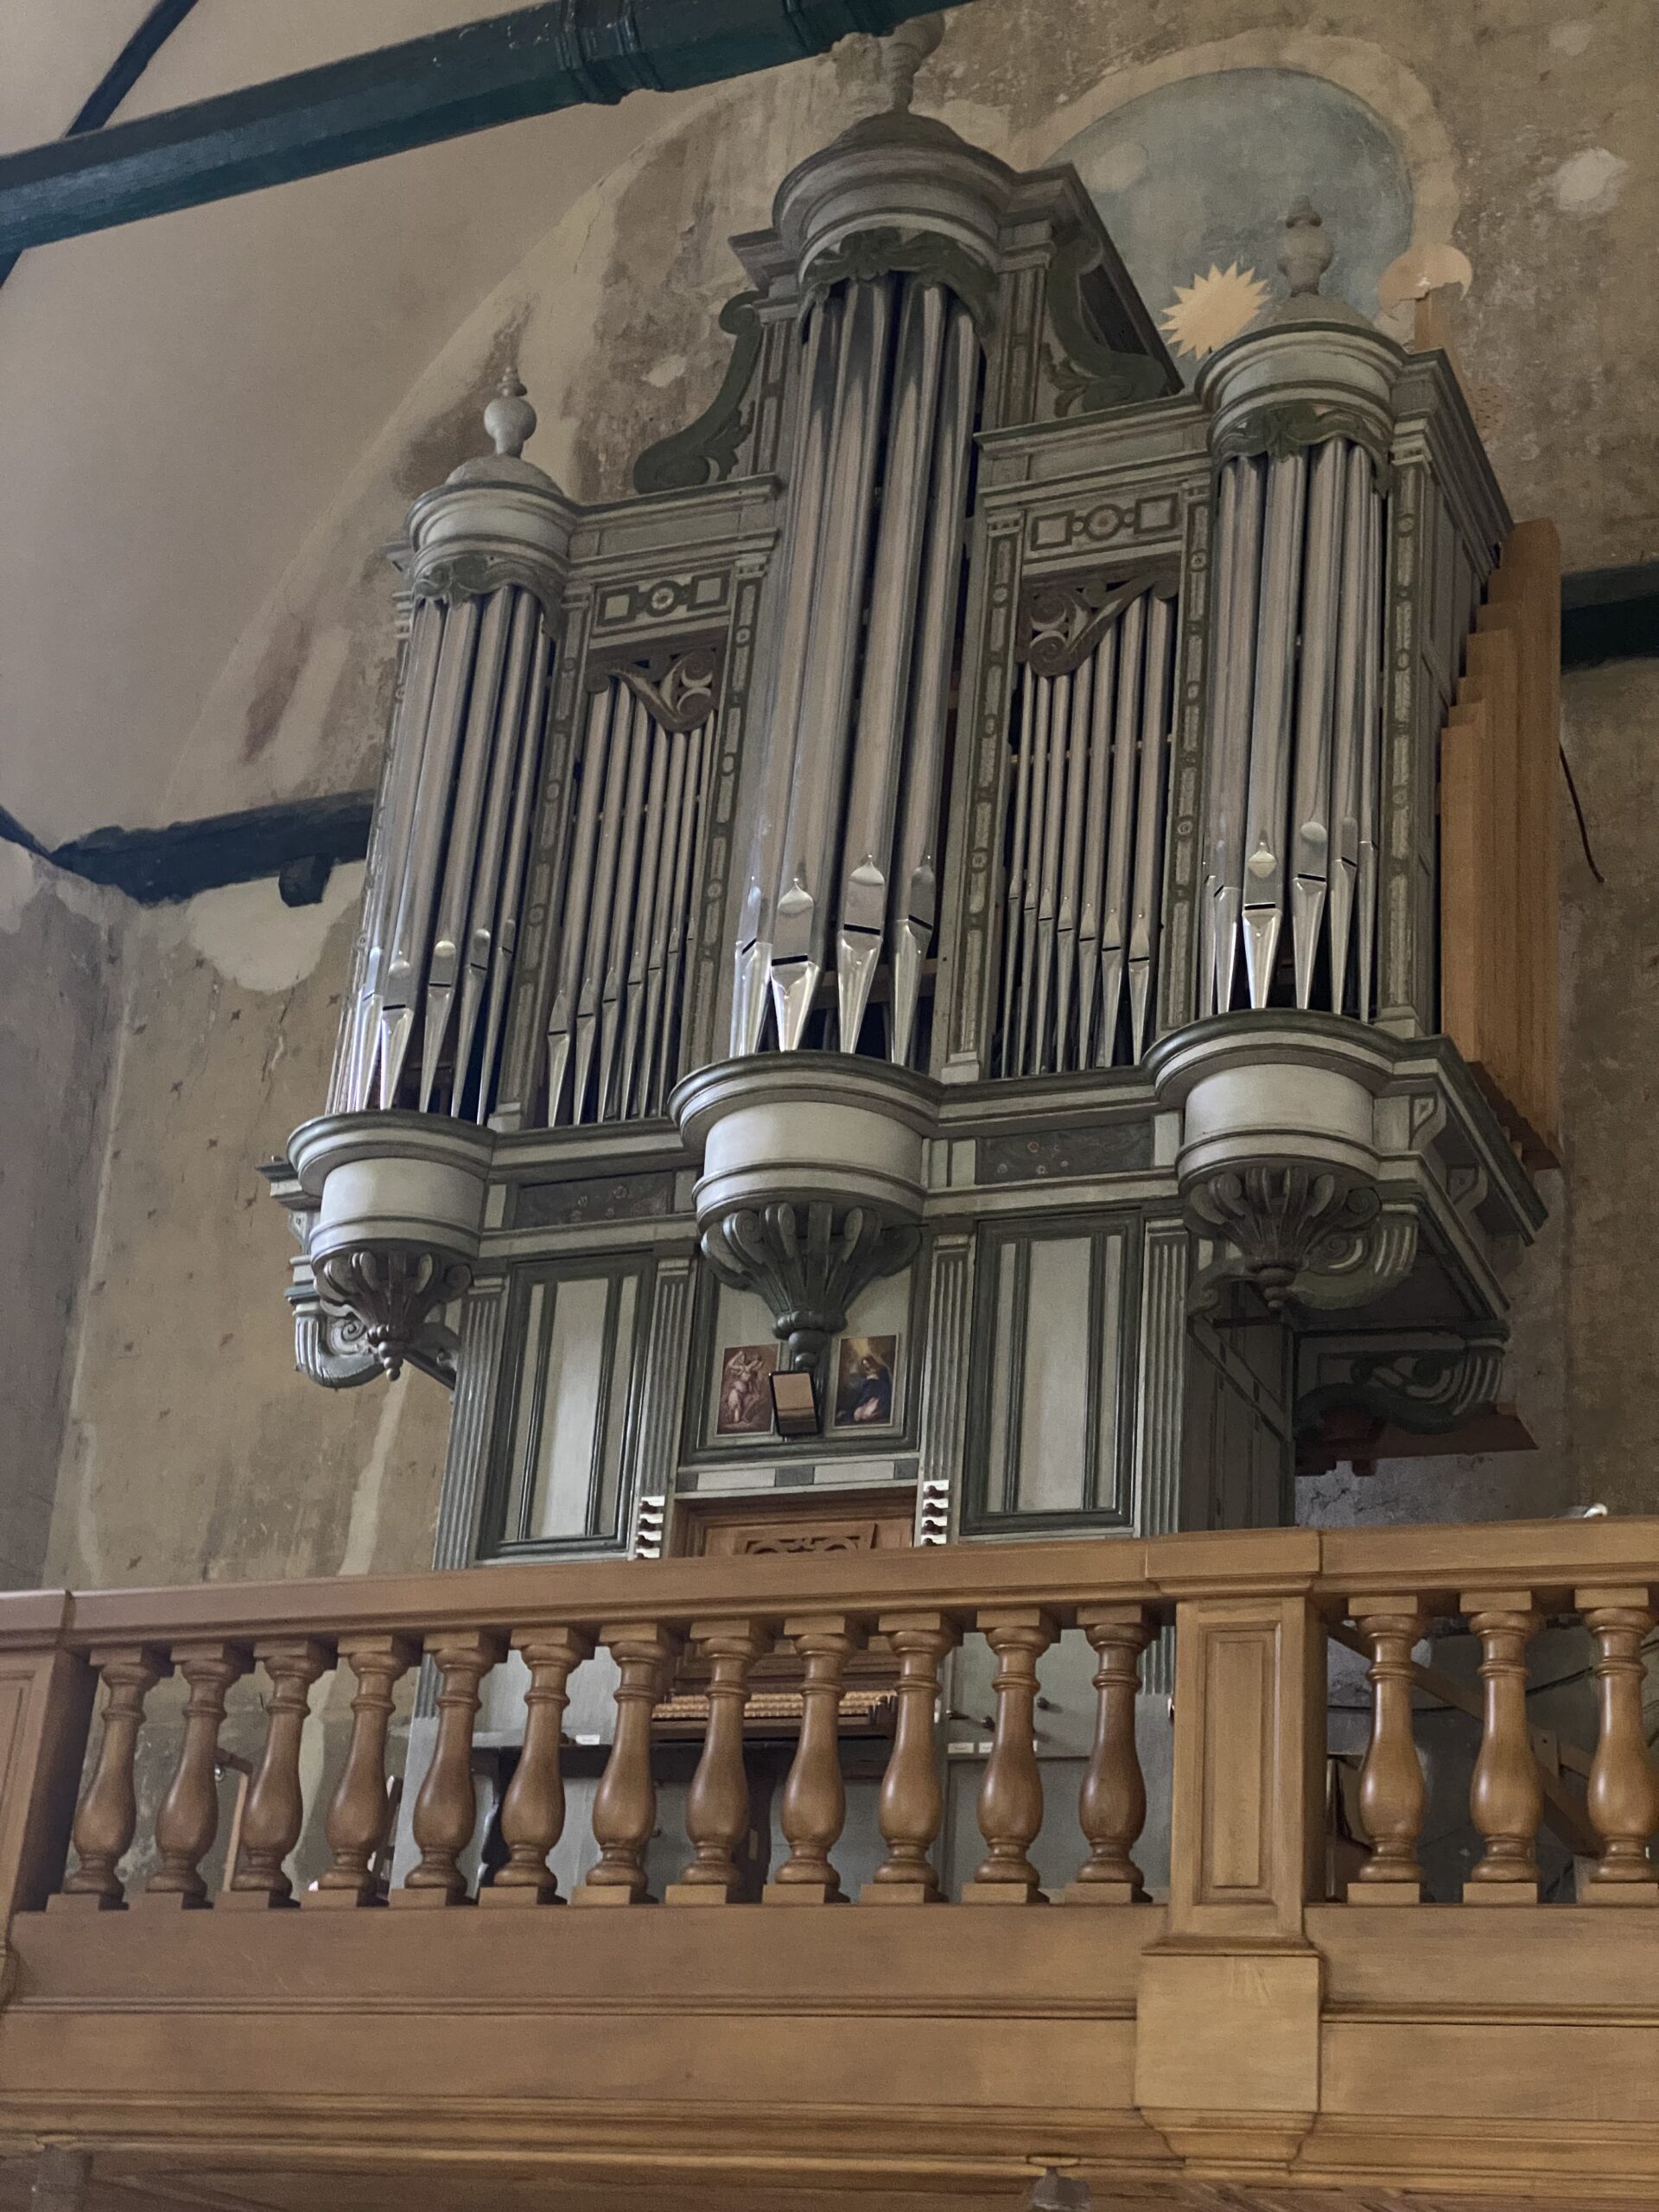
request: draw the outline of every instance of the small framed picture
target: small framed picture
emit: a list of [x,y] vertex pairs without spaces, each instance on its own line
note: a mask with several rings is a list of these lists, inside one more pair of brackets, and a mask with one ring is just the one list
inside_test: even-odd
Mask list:
[[723,1351],[715,1432],[720,1436],[765,1435],[772,1432],[773,1419],[770,1380],[777,1363],[777,1345],[773,1344],[728,1346]]
[[893,1335],[844,1337],[839,1340],[832,1426],[838,1430],[882,1429],[893,1426],[898,1337]]

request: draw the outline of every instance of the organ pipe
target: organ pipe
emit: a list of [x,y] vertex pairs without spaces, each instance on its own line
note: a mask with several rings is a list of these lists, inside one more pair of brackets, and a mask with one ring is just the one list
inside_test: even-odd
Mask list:
[[1046,672],[1027,662],[1014,739],[1001,1001],[1002,1012],[999,1072],[1014,1077],[1139,1061],[1147,1042],[1147,1019],[1158,942],[1165,800],[1173,696],[1174,621],[1168,588],[1150,582],[1115,595],[1073,667]]
[[698,832],[703,805],[708,717],[689,728],[673,727],[674,716],[655,688],[616,672],[595,677],[578,770],[579,794],[558,922],[559,967],[548,1041],[548,1122],[553,1126],[658,1115],[678,1072],[679,1001]]
[[357,994],[343,1037],[334,1102],[346,1110],[404,1106],[488,1118],[523,887],[552,648],[539,599],[524,586],[509,583],[487,593],[435,594],[417,601],[393,719],[365,895]]
[[1241,923],[1249,1003],[1261,1008],[1274,996],[1281,932],[1288,915],[1293,957],[1289,994],[1296,1006],[1370,1015],[1376,930],[1382,505],[1372,455],[1356,442],[1339,436],[1271,459],[1233,457],[1222,464],[1217,505],[1217,624],[1211,671],[1208,1007],[1226,1012],[1233,1003]]
[[962,550],[982,356],[971,315],[944,283],[926,276],[883,275],[846,281],[807,310],[772,684],[737,958],[732,1037],[739,1053],[760,1048],[769,995],[779,1047],[792,1051],[804,1041],[826,972],[834,968],[840,1048],[856,1048],[885,951],[892,970],[887,1049],[900,1065],[913,1057],[925,959],[938,916],[937,843],[962,577]]

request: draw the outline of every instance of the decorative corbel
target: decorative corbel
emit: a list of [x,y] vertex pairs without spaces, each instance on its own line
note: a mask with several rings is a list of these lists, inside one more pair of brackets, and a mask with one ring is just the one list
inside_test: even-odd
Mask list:
[[1421,1434],[1446,1433],[1497,1405],[1508,1332],[1495,1327],[1466,1333],[1444,1328],[1414,1332],[1307,1337],[1300,1347],[1294,1425],[1298,1436],[1317,1435],[1326,1414],[1337,1410],[1364,1412],[1380,1423]]
[[875,1209],[855,1205],[841,1208],[822,1200],[732,1208],[703,1223],[700,1247],[718,1278],[730,1287],[757,1292],[768,1304],[789,1370],[817,1370],[831,1338],[844,1328],[849,1306],[868,1285],[907,1266],[916,1253],[919,1235],[914,1224],[888,1221]]

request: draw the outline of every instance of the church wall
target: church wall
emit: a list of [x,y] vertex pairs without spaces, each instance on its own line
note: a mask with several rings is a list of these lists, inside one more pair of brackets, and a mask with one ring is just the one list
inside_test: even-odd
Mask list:
[[[119,918],[118,988],[90,982],[98,924],[53,918],[76,1006],[64,1051],[103,1104],[104,1149],[54,1120],[63,1086],[43,1049],[22,1076],[31,1227],[79,1301],[62,1373],[73,1376],[47,1573],[111,1583],[417,1567],[429,1556],[447,1404],[421,1376],[334,1396],[295,1375],[282,1296],[289,1233],[256,1171],[322,1103],[350,938],[353,871],[337,876],[322,908],[289,912],[268,882]],[[923,74],[918,104],[1020,162],[1041,162],[1111,111],[1120,91],[1182,84],[1198,65],[1332,75],[1396,133],[1432,227],[1473,264],[1456,340],[1475,409],[1515,513],[1555,516],[1570,568],[1650,556],[1659,503],[1659,446],[1644,385],[1659,350],[1659,298],[1637,280],[1659,200],[1659,148],[1637,104],[1650,63],[1643,0],[1587,0],[1569,19],[1544,1],[1336,5],[1314,32],[1278,0],[1203,0],[1174,14],[1152,0],[976,0]],[[315,525],[210,691],[176,785],[230,807],[284,791],[363,788],[372,778],[390,668],[391,575],[378,555],[410,498],[480,445],[478,410],[500,367],[516,358],[543,418],[530,453],[582,499],[620,493],[634,450],[692,416],[716,386],[726,353],[713,315],[742,280],[724,238],[762,220],[777,178],[837,127],[869,81],[865,62],[850,54],[711,92],[582,200],[431,363],[409,362],[408,396]],[[1645,1156],[1659,1020],[1651,980],[1659,942],[1659,864],[1643,836],[1647,740],[1659,690],[1651,664],[1575,673],[1567,682],[1566,734],[1606,885],[1585,870],[1564,804],[1567,1181],[1547,1186],[1554,1219],[1518,1277],[1515,1388],[1542,1449],[1521,1459],[1412,1462],[1359,1485],[1342,1473],[1304,1486],[1319,1517],[1478,1517],[1599,1497],[1624,1510],[1653,1501],[1645,1414],[1657,1363],[1633,1290],[1659,1222]],[[235,768],[257,729],[258,791]],[[34,1452],[47,1465],[54,1414],[47,1405]]]
[[116,943],[111,926],[115,900],[65,880],[16,846],[0,845],[0,1402],[6,1417],[0,1461],[0,1587],[29,1587],[41,1580],[52,1516],[59,1456],[77,1347],[74,1319],[93,1234],[105,1152],[103,1116],[114,1031]]
[[340,870],[320,906],[288,910],[270,880],[207,893],[179,906],[126,911],[111,1019],[116,1071],[106,1115],[107,1166],[81,1294],[77,1351],[48,1568],[54,1581],[94,1586],[416,1568],[428,1564],[448,1408],[439,1387],[413,1375],[352,1394],[325,1393],[296,1373],[282,1294],[289,1232],[257,1171],[323,1096],[362,870]]

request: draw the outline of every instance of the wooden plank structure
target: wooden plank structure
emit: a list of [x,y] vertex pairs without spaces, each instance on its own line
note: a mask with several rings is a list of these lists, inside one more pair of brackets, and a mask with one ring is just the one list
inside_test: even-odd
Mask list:
[[[1034,2163],[1060,2157],[1109,2202],[1259,2203],[1393,2204],[1392,2191],[1651,2202],[1659,2189],[1659,1802],[1641,1711],[1659,1567],[1659,1520],[1194,1534],[1155,1539],[514,1567],[426,1576],[0,1599],[0,1889],[9,1971],[0,2018],[0,2159],[50,2143],[91,2152],[95,2175],[181,2204],[435,2204],[768,2203],[1016,2204]],[[843,1808],[830,1728],[802,1729],[782,1804],[790,1857],[755,1904],[734,1904],[743,1710],[754,1659],[779,1632],[808,1660],[822,1700],[861,1641],[885,1636],[902,1672],[879,1819],[888,1856],[852,1911],[831,1911]],[[1414,1731],[1409,1653],[1430,1618],[1464,1614],[1482,1649],[1482,1732],[1470,1804],[1481,1846],[1459,1904],[1426,1904],[1416,1854],[1427,1802]],[[1526,1645],[1542,1618],[1579,1619],[1592,1647],[1600,1724],[1584,1804],[1592,1844],[1576,1904],[1541,1904],[1534,1840],[1543,1802],[1526,1712]],[[1078,1796],[1078,1876],[1045,1912],[1026,1857],[1046,1808],[1033,1736],[1034,1659],[1056,1633],[1081,1626],[1099,1655],[1100,1721]],[[959,1911],[939,1897],[940,1762],[931,1720],[942,1655],[982,1636],[995,1654],[994,1738],[977,1808],[987,1850]],[[649,1910],[643,1853],[658,1819],[648,1725],[670,1654],[689,1645],[709,1662],[715,1694],[687,1804],[686,1871]],[[591,1816],[600,1856],[571,1900],[624,1909],[557,1910],[548,1858],[565,1820],[560,1719],[569,1680],[602,1645],[616,1662],[619,1718]],[[1326,1636],[1333,1628],[1369,1655],[1372,1731],[1359,1796],[1371,1850],[1332,1898],[1323,1845]],[[1147,1802],[1126,1700],[1153,1632],[1173,1624],[1177,1654],[1169,1891],[1147,1903],[1133,1859]],[[472,1770],[480,1686],[512,1643],[529,1667],[531,1721],[501,1816],[509,1862],[477,1890],[462,1867],[478,1817]],[[391,1693],[424,1651],[441,1679],[435,1746],[412,1815],[417,1861],[378,1910]],[[221,1816],[213,1770],[227,1686],[260,1667],[268,1717],[226,1893],[210,1900],[200,1872]],[[190,1691],[143,1879],[123,1872],[138,1828],[133,1762],[148,1696],[174,1670]],[[349,1743],[333,1776],[305,1784],[302,1726],[315,1682],[343,1659],[356,1685]],[[327,1808],[327,1872],[296,1899],[284,1869],[305,1821],[307,1789]],[[105,1714],[67,1853],[67,1824],[99,1675]]]
[[1538,519],[1516,525],[1507,539],[1467,645],[1464,671],[1443,736],[1440,753],[1440,933],[1441,1027],[1458,1046],[1530,1167],[1560,1163],[1558,765],[1560,716],[1560,556],[1555,524]]

